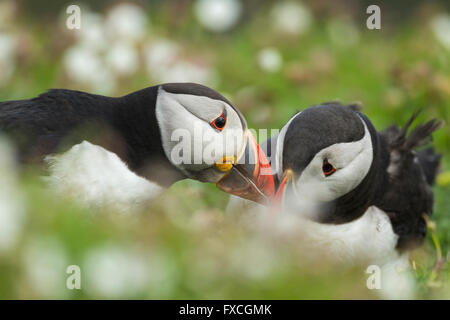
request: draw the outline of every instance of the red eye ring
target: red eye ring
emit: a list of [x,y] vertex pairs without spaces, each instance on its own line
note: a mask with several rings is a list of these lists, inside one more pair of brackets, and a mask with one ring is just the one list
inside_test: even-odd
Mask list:
[[332,164],[328,162],[328,159],[324,159],[322,167],[322,170],[325,176],[326,177],[327,177],[333,174],[336,170],[336,169]]
[[214,128],[220,131],[222,131],[225,126],[227,121],[227,117],[226,110],[224,110],[219,117],[218,117],[211,122],[210,125]]

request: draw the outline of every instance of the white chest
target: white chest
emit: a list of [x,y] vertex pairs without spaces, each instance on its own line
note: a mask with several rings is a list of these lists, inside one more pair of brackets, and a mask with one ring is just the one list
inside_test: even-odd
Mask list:
[[369,261],[379,263],[383,263],[397,257],[397,252],[395,248],[397,243],[398,237],[394,232],[389,218],[385,212],[374,206],[372,206],[359,218],[351,222],[337,225],[329,224],[324,224],[305,219],[300,219],[301,229],[304,236],[313,249],[323,252],[334,259],[352,262],[353,261]]
[[[317,223],[301,216],[295,211],[290,211],[286,209],[282,212],[277,212],[275,219],[271,219],[275,232],[284,233],[291,233],[301,238],[299,245],[304,248],[305,252],[315,252],[319,256],[326,255],[329,259],[348,262],[369,261],[381,263],[397,258],[398,254],[395,248],[397,243],[398,237],[394,232],[389,218],[385,212],[372,205],[360,218],[348,223],[338,225]],[[257,220],[270,213],[268,208],[247,200],[232,196],[226,212],[241,212],[250,217],[251,220]]]
[[162,187],[135,174],[127,166],[117,155],[99,146],[84,141],[62,154],[49,156],[45,159],[49,166],[49,175],[46,179],[50,186],[59,193],[67,194],[72,198],[91,207],[107,207],[123,212],[139,209],[149,200],[157,196],[163,191]]

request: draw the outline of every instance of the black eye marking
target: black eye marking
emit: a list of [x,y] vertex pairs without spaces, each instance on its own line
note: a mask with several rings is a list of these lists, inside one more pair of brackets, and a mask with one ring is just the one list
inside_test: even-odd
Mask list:
[[334,166],[330,163],[329,164],[328,159],[325,158],[323,162],[322,168],[323,174],[324,172],[325,177],[327,177],[333,174],[336,170]]
[[212,127],[220,131],[222,131],[226,124],[227,120],[227,114],[225,109],[220,116],[215,119],[210,123]]

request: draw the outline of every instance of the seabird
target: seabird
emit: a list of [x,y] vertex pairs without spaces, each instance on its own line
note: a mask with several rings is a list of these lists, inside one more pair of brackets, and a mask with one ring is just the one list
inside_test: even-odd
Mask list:
[[[432,185],[436,177],[441,156],[434,151],[432,147],[423,148],[431,139],[432,134],[442,124],[434,118],[409,130],[418,113],[414,114],[403,128],[392,126],[382,131],[377,131],[369,119],[353,105],[345,106],[338,103],[324,103],[296,113],[287,123],[280,132],[261,145],[270,159],[277,190],[272,202],[271,212],[275,221],[287,217],[295,217],[305,246],[309,251],[335,258],[341,261],[374,263],[389,271],[383,280],[387,293],[384,297],[408,297],[408,289],[397,295],[402,286],[408,288],[409,279],[390,271],[408,267],[408,252],[422,244],[427,231],[426,217],[431,215],[433,210],[433,198]],[[256,214],[263,212],[262,206],[249,205],[249,201],[232,197],[229,206],[229,211],[245,206]]]

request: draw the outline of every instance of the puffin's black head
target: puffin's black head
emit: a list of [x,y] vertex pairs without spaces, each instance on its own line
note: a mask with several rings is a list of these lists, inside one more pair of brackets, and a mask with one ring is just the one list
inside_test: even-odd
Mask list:
[[306,215],[315,220],[328,223],[342,223],[350,221],[362,215],[370,201],[370,194],[369,190],[375,178],[374,167],[378,147],[377,134],[373,126],[365,116],[351,108],[334,103],[330,103],[309,108],[295,115],[282,130],[278,138],[275,165],[278,177],[282,181],[276,197],[280,200],[286,188],[286,196],[284,200],[289,206],[293,206]]
[[[170,83],[159,86],[156,101],[156,117],[160,129],[162,144],[166,157],[176,167],[187,177],[205,182],[217,183],[219,188],[227,192],[255,200],[261,199],[261,191],[269,196],[273,194],[273,180],[272,175],[262,178],[259,171],[250,172],[243,170],[236,172],[240,168],[245,168],[241,162],[246,150],[251,149],[258,168],[259,164],[267,162],[264,153],[259,151],[259,147],[248,130],[246,122],[240,111],[236,108],[225,98],[215,91],[202,85],[191,83]],[[266,179],[272,180],[271,188],[267,189],[267,183],[262,184]]]

